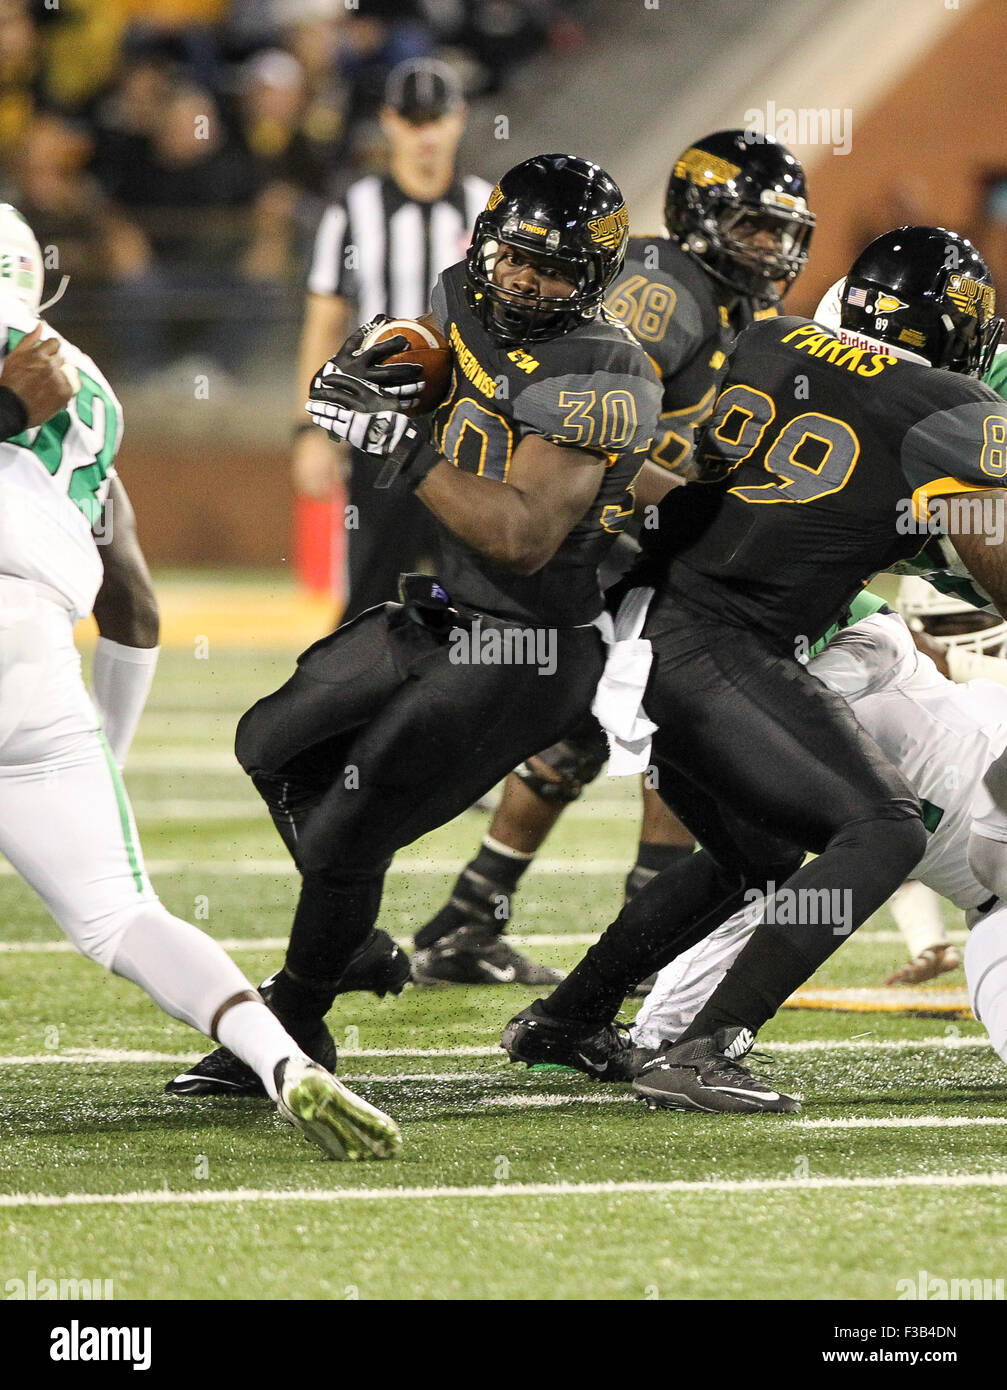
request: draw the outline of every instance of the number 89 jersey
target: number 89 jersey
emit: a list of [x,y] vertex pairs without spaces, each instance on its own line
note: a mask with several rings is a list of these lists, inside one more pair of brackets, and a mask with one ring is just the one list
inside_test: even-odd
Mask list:
[[757,629],[787,648],[800,638],[815,642],[870,576],[915,555],[952,513],[983,506],[967,494],[1003,487],[1007,478],[1007,405],[982,382],[898,357],[844,344],[819,325],[800,318],[786,317],[753,325],[739,337],[713,413],[696,447],[703,480],[673,491],[662,503],[655,531],[644,534],[643,575],[719,618]]
[[[42,425],[0,442],[0,573],[32,581],[59,595],[76,618],[89,615],[104,573],[92,529],[101,517],[122,432],[122,409],[113,391],[93,360],[44,324],[42,338],[58,337],[64,360],[76,368],[82,385],[66,407]],[[6,356],[39,321],[36,315],[12,296],[0,291],[0,356]]]
[[452,599],[497,616],[531,624],[568,627],[592,622],[602,607],[596,568],[633,512],[632,485],[652,440],[661,403],[661,385],[652,364],[628,331],[603,315],[553,339],[512,349],[495,345],[470,308],[465,293],[465,264],[447,269],[435,286],[430,308],[453,349],[454,371],[448,395],[433,416],[433,438],[440,452],[458,468],[506,483],[515,449],[526,435],[537,434],[560,446],[605,454],[607,466],[594,502],[543,569],[530,576],[515,575],[473,551],[441,526],[441,580]]

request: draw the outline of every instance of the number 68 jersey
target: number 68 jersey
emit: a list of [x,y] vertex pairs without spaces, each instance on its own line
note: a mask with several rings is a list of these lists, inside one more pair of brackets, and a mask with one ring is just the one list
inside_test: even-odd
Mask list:
[[[100,520],[122,432],[122,409],[113,391],[93,360],[45,324],[42,338],[58,337],[64,360],[76,368],[82,385],[66,407],[42,425],[0,443],[0,574],[30,580],[49,596],[59,598],[76,619],[90,614],[104,572],[92,528]],[[12,296],[0,291],[0,357],[5,357],[38,322],[37,316]]]
[[431,311],[451,345],[455,361],[451,388],[433,418],[433,439],[445,458],[459,468],[506,484],[514,452],[524,437],[535,433],[564,448],[589,450],[606,455],[606,468],[595,500],[546,565],[534,575],[517,575],[494,564],[439,525],[441,551],[440,580],[453,600],[508,620],[559,627],[589,624],[602,609],[597,567],[633,512],[632,485],[651,443],[661,405],[661,383],[651,362],[627,329],[604,314],[556,338],[512,348],[499,346],[490,338],[469,305],[465,289],[465,266],[462,262],[443,272],[432,294]]
[[819,324],[793,316],[755,324],[739,336],[715,408],[696,446],[702,481],[672,491],[660,506],[657,528],[642,535],[645,554],[637,575],[722,620],[756,629],[792,653],[796,639],[817,640],[869,577],[917,554],[940,529],[984,526],[982,492],[1007,486],[1007,408],[1003,399],[980,381],[884,353],[843,344]]

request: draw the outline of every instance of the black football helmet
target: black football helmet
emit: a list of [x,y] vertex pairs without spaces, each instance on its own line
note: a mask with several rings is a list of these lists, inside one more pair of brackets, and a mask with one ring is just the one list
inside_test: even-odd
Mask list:
[[[574,156],[554,154],[534,157],[512,168],[493,189],[485,209],[477,218],[467,259],[467,292],[470,305],[494,341],[503,346],[552,339],[597,316],[607,287],[622,268],[628,240],[628,215],[620,188],[598,165]],[[571,297],[530,297],[494,284],[493,269],[501,243],[541,256],[568,271],[577,288]]]
[[[713,277],[744,296],[773,303],[779,298],[776,283],[791,284],[806,263],[815,220],[807,206],[807,184],[802,164],[774,139],[736,129],[715,132],[683,151],[673,167],[666,194],[665,217],[667,230]],[[773,233],[774,247],[761,248],[750,238],[760,229]]]
[[851,266],[841,292],[841,327],[876,341],[912,352],[937,367],[972,376],[982,376],[991,364],[1003,327],[1003,319],[995,316],[996,296],[990,270],[972,243],[953,231],[931,226],[903,226],[882,235],[870,243]]

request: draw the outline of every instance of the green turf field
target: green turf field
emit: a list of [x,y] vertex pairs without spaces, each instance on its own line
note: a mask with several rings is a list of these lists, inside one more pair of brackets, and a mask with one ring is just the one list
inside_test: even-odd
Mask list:
[[[561,1072],[532,1073],[508,1065],[496,1046],[501,1026],[533,993],[508,987],[407,992],[398,1002],[357,995],[339,1001],[331,1016],[345,1080],[401,1121],[405,1149],[395,1163],[328,1164],[262,1102],[169,1101],[160,1091],[179,1065],[204,1051],[198,1036],[162,1015],[136,990],[74,955],[26,889],[10,875],[0,876],[0,1076],[0,1297],[9,1280],[50,1277],[111,1279],[120,1298],[891,1298],[900,1280],[1002,1278],[1007,1274],[1001,1185],[1007,1184],[1007,1075],[976,1024],[882,1015],[785,1012],[759,1038],[775,1057],[774,1082],[804,1097],[801,1116],[705,1117],[649,1112],[620,1088]],[[261,804],[229,756],[236,714],[289,672],[289,654],[213,652],[207,658],[167,651],[126,773],[153,878],[168,905],[222,939],[254,981],[279,963],[297,884]],[[601,782],[567,815],[520,894],[518,927],[541,959],[568,966],[614,913],[635,840],[636,792],[629,782]],[[404,937],[434,909],[487,822],[471,811],[400,856],[386,888],[381,924]],[[904,955],[885,913],[840,950],[815,983],[876,986]]]

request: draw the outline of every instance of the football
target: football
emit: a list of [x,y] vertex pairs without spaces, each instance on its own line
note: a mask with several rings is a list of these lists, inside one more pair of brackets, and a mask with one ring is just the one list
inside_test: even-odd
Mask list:
[[448,342],[439,331],[413,320],[405,319],[394,319],[380,324],[366,336],[362,346],[367,348],[399,334],[407,339],[408,347],[386,359],[387,363],[415,363],[424,370],[424,386],[422,393],[410,406],[409,414],[425,414],[435,409],[447,394],[452,368],[452,354]]

